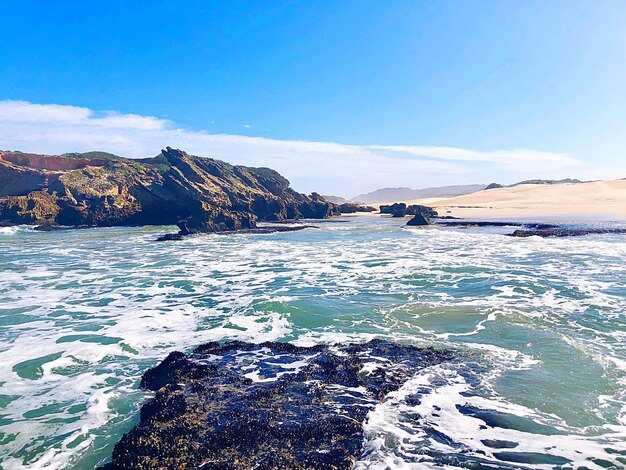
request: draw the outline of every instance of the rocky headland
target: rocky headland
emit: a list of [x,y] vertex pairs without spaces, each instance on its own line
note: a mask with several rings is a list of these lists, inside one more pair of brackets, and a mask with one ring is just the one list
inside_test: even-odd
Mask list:
[[350,469],[363,453],[363,423],[368,412],[421,369],[453,359],[453,353],[397,344],[381,340],[374,340],[369,343],[299,347],[286,343],[253,344],[240,342],[210,343],[200,346],[188,355],[178,352],[171,353],[162,363],[144,374],[140,385],[157,393],[141,409],[140,423],[115,445],[111,462],[104,466],[105,470],[168,468],[237,469]]
[[179,225],[181,235],[199,232],[216,232],[255,228],[259,221],[275,221],[306,218],[318,219],[340,214],[338,207],[317,194],[305,195],[290,189],[289,181],[272,169],[231,165],[219,160],[188,155],[187,152],[167,147],[157,157],[137,160],[124,158],[102,152],[53,156],[11,152],[0,152],[0,222],[4,225],[28,224],[41,226],[46,231],[61,226],[76,227],[138,225]]

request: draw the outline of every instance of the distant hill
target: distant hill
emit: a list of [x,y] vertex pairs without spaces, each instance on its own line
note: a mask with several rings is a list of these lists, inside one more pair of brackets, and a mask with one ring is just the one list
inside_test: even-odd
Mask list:
[[486,184],[471,184],[469,185],[457,185],[417,189],[413,189],[405,187],[391,188],[384,188],[365,194],[361,194],[350,199],[352,201],[363,203],[363,204],[397,202],[422,198],[455,196],[468,194],[485,189]]
[[343,204],[347,202],[348,201],[344,198],[338,196],[326,195],[322,195],[322,196],[326,201],[331,202],[337,204]]
[[535,179],[525,180],[515,183],[508,185],[504,185],[497,183],[492,183],[488,185],[485,189],[495,189],[507,187],[513,187],[521,185],[526,185],[533,184],[537,185],[544,184],[550,185],[555,184],[576,184],[583,183],[591,181],[582,181],[578,179],[567,178],[558,180],[542,179]]
[[509,186],[510,187],[527,184],[550,184],[573,183],[582,183],[584,182],[578,179],[567,178],[565,179],[558,180],[536,179],[526,180],[515,183]]

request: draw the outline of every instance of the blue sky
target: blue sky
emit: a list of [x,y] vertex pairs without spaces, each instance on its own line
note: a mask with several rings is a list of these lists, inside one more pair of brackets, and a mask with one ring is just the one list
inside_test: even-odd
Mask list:
[[266,2],[168,1],[124,2],[0,1],[0,148],[52,153],[100,148],[131,156],[153,155],[166,145],[184,146],[193,152],[239,163],[273,166],[290,178],[296,189],[350,195],[384,186],[422,186],[497,181],[507,183],[530,177],[564,177],[597,178],[626,177],[626,1],[442,1]]

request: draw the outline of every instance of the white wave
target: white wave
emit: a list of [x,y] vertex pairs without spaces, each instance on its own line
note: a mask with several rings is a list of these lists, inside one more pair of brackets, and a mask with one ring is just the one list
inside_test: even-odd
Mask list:
[[[606,426],[599,435],[585,435],[585,431],[573,434],[569,428],[565,434],[541,435],[509,428],[486,426],[480,418],[464,414],[459,410],[459,406],[471,406],[483,410],[490,410],[532,420],[544,426],[550,426],[559,431],[563,423],[551,416],[542,415],[526,407],[510,403],[497,396],[486,398],[469,394],[471,388],[464,378],[455,369],[448,366],[436,365],[422,372],[404,384],[398,391],[390,393],[385,401],[368,414],[364,427],[366,441],[364,456],[356,465],[355,469],[412,468],[452,468],[440,461],[440,454],[452,456],[460,455],[485,464],[511,466],[499,453],[505,451],[540,454],[566,458],[571,466],[598,469],[605,468],[589,458],[603,459],[620,467],[615,453],[607,452],[607,447],[619,451],[626,451],[625,428]],[[511,449],[496,449],[491,445],[486,445],[494,441],[504,441],[512,443]],[[534,463],[533,468],[551,469],[555,465]],[[415,405],[415,397],[419,397],[419,403]]]
[[17,226],[1,227],[0,228],[0,235],[12,235],[23,232],[29,232],[33,231],[33,226],[23,225],[15,225]]

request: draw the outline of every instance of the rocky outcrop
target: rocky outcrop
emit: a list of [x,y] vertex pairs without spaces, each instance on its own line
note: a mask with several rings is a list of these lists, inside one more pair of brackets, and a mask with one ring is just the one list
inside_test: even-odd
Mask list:
[[407,214],[407,207],[405,203],[396,203],[389,205],[381,205],[379,209],[381,214],[389,214],[393,217],[405,217]]
[[273,221],[304,218],[324,218],[338,213],[334,205],[315,193],[309,196],[298,193],[289,187],[289,181],[272,169],[236,166],[214,159],[191,156],[183,151],[167,147],[155,158],[136,160],[127,159],[100,152],[54,156],[0,152],[0,221],[16,224],[38,224],[76,226],[161,225],[178,224],[182,234],[254,228],[257,221]]
[[111,461],[104,469],[201,468],[205,470],[240,469],[350,469],[363,452],[363,423],[368,412],[420,370],[453,359],[452,353],[375,340],[364,344],[325,345],[299,347],[286,343],[209,343],[199,347],[191,354],[172,353],[159,365],[144,374],[141,385],[157,394],[141,408],[140,423],[116,444]]
[[425,206],[421,205],[412,205],[408,206],[404,203],[395,203],[391,205],[380,205],[380,214],[390,214],[394,217],[400,218],[409,215],[413,215],[422,214],[427,217],[437,217],[438,215],[436,211],[430,207]]
[[372,212],[376,211],[376,208],[369,206],[365,206],[355,203],[345,202],[337,205],[336,209],[342,214],[354,213],[359,212]]

